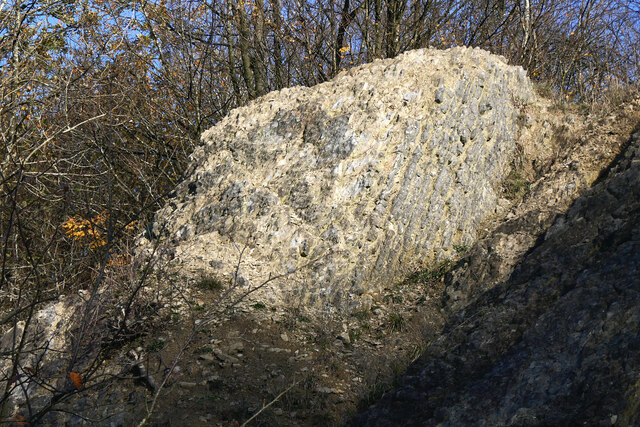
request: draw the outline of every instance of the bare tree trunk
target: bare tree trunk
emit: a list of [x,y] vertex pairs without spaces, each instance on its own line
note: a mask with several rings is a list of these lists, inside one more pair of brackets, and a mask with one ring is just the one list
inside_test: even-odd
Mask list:
[[383,39],[385,27],[382,21],[382,0],[374,0],[375,2],[374,6],[375,32],[375,41],[374,50],[373,54],[374,58],[381,58],[382,56]]
[[[20,50],[23,26],[25,16],[22,11],[20,4],[15,4],[15,18],[13,28],[11,55],[11,76],[9,81],[7,94],[9,95],[8,100],[3,96],[3,103],[7,111],[14,111],[18,108],[16,103],[17,99],[16,95],[18,83],[20,79],[20,59],[21,55]],[[16,113],[11,115],[6,135],[3,131],[3,138],[5,141],[5,148],[6,152],[3,164],[7,164],[13,155],[14,150],[17,143],[17,138],[18,134],[17,130],[19,117]]]
[[274,44],[273,54],[274,62],[274,71],[275,85],[277,89],[281,89],[286,86],[283,74],[283,65],[282,52],[281,33],[283,24],[280,9],[280,0],[271,0]]
[[[239,41],[242,64],[243,74],[250,100],[256,98],[255,83],[254,74],[252,69],[249,37],[249,30],[247,18],[242,4],[235,4],[235,10],[238,20],[238,28],[240,41]],[[234,2],[229,2],[230,4]]]
[[345,0],[342,8],[341,15],[341,20],[338,29],[336,38],[334,43],[333,54],[333,61],[331,73],[331,77],[335,76],[339,72],[340,68],[340,64],[342,57],[342,52],[341,50],[343,46],[345,32],[350,23],[350,15],[349,10],[350,4],[350,0]]
[[233,87],[234,92],[239,103],[241,103],[243,96],[240,87],[240,83],[236,74],[235,44],[233,38],[232,25],[231,20],[233,15],[232,11],[231,2],[227,2],[227,14],[224,25],[225,31],[225,36],[228,47],[228,68]]
[[256,13],[255,22],[254,55],[252,55],[252,66],[254,73],[256,96],[261,96],[267,93],[266,59],[264,37],[264,25],[265,21],[264,12],[264,5],[263,0],[255,0],[255,7]]
[[531,15],[530,0],[523,0],[524,5],[521,11],[521,23],[523,31],[523,38],[521,48],[521,60],[523,64],[528,64],[530,61],[530,57],[528,58],[529,45],[529,41],[531,34]]
[[385,25],[386,49],[386,56],[389,58],[396,56],[398,53],[398,35],[399,23],[403,13],[405,3],[404,0],[388,0],[387,5],[387,17]]

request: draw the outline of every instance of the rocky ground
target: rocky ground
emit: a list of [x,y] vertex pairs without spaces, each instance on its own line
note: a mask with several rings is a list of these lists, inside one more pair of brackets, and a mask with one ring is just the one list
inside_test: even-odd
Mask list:
[[[389,290],[386,298],[371,310],[365,310],[346,317],[307,318],[302,310],[279,311],[259,302],[244,304],[225,320],[200,331],[177,363],[177,370],[160,395],[159,405],[151,419],[154,425],[234,425],[245,421],[268,405],[256,418],[255,425],[331,425],[342,424],[377,398],[392,385],[393,381],[422,350],[425,342],[433,338],[432,333],[442,328],[442,318],[432,307],[442,295],[442,276],[436,272],[432,280],[401,284]],[[178,347],[185,333],[180,322],[154,335],[142,348],[149,375],[160,378],[178,352]],[[150,396],[148,384],[138,381],[128,418],[143,415]],[[204,305],[212,295],[206,292],[197,297]]]

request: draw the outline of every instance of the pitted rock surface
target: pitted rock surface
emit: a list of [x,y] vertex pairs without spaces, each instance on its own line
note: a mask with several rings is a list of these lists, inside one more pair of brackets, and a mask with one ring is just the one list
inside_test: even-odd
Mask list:
[[[456,48],[445,51],[429,50],[412,51],[391,60],[378,61],[344,72],[331,81],[312,88],[297,87],[269,94],[236,111],[201,136],[203,145],[196,150],[185,179],[165,208],[158,212],[148,239],[162,239],[176,270],[190,278],[201,274],[225,278],[234,277],[236,268],[242,284],[256,287],[272,276],[287,274],[286,279],[271,283],[266,297],[271,303],[296,301],[320,309],[347,309],[352,301],[361,306],[382,286],[418,268],[454,255],[454,247],[472,244],[480,223],[497,210],[500,186],[508,172],[521,134],[522,108],[536,99],[531,84],[522,68],[507,65],[504,59],[478,49]],[[142,247],[150,248],[152,243],[143,241]]]
[[[46,392],[40,385],[40,381],[30,381],[37,371],[38,378],[45,378],[61,388],[70,385],[66,375],[65,368],[71,356],[70,341],[68,337],[72,332],[73,324],[72,319],[80,304],[77,298],[62,298],[35,313],[25,334],[25,321],[17,321],[16,325],[0,336],[0,385],[4,388],[7,384],[4,380],[8,378],[11,392],[8,396],[8,406],[13,412],[29,403],[32,408],[38,408],[46,399]],[[13,373],[16,350],[22,343],[21,352],[20,369]]]
[[387,394],[383,400],[353,421],[357,426],[429,425],[639,425],[640,418],[640,132],[635,132],[628,147],[596,184],[577,199],[566,213],[559,216],[540,241],[524,258],[510,277],[476,298],[450,317],[448,325],[407,373],[398,389]]

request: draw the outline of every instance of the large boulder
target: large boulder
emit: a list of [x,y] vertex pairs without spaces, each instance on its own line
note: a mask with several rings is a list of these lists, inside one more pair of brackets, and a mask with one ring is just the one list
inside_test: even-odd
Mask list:
[[194,153],[186,177],[166,206],[159,211],[141,247],[149,249],[160,238],[175,270],[188,277],[211,276],[222,278],[240,277],[238,282],[255,288],[270,277],[285,275],[283,280],[273,281],[261,296],[273,303],[297,303],[318,309],[340,310],[366,303],[379,288],[415,269],[455,255],[454,248],[468,246],[474,241],[479,225],[497,210],[500,186],[508,173],[521,133],[518,127],[527,121],[522,108],[536,99],[533,88],[522,68],[509,66],[504,59],[479,49],[457,48],[442,51],[431,49],[411,51],[391,60],[377,61],[340,74],[332,81],[310,88],[297,87],[271,93],[233,112],[202,136],[202,144]]

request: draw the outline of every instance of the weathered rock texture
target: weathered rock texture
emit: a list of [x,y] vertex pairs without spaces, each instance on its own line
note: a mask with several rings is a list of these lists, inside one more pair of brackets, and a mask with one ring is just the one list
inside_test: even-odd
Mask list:
[[[564,214],[577,198],[590,188],[626,147],[635,128],[640,121],[640,99],[630,95],[626,102],[606,113],[597,111],[582,117],[569,113],[560,114],[543,109],[534,113],[538,116],[547,118],[554,123],[554,136],[548,144],[552,149],[542,149],[538,144],[527,158],[544,164],[532,173],[525,171],[530,168],[522,164],[521,172],[531,177],[526,197],[518,201],[505,216],[488,225],[488,233],[477,241],[463,257],[458,267],[451,270],[445,281],[446,289],[442,308],[449,312],[461,309],[470,301],[496,285],[508,279],[516,265],[544,234],[559,215]],[[545,159],[549,152],[555,153],[549,161]]]
[[267,95],[248,106],[236,110],[202,137],[203,145],[192,155],[192,164],[173,199],[157,214],[150,239],[165,238],[176,268],[187,276],[209,275],[233,277],[242,248],[246,246],[239,269],[242,283],[257,286],[270,276],[295,272],[269,288],[274,301],[296,301],[322,308],[328,304],[344,310],[355,295],[360,305],[381,285],[397,279],[409,271],[454,254],[454,247],[473,243],[480,223],[496,211],[500,185],[508,172],[525,119],[520,108],[536,99],[531,84],[521,68],[508,66],[503,59],[478,49],[456,48],[445,51],[420,50],[350,70],[330,82],[311,88],[291,88]]
[[[453,314],[440,337],[430,344],[421,358],[410,369],[399,389],[387,395],[381,403],[356,419],[353,425],[614,425],[640,425],[640,132],[636,132],[619,160],[557,220],[515,269],[512,275],[483,293]],[[456,286],[457,292],[465,293],[464,287]]]
[[[29,397],[31,408],[39,410],[47,390],[42,385],[40,380],[51,381],[48,385],[65,387],[67,381],[65,369],[69,363],[71,356],[69,337],[73,324],[71,320],[75,313],[78,303],[71,298],[62,298],[35,313],[29,324],[27,333],[24,332],[26,321],[20,321],[12,328],[0,336],[0,387],[4,393],[9,381],[9,401],[1,404],[8,406],[9,413],[13,413],[20,408],[25,406]],[[20,355],[19,363],[15,363],[16,354]]]

